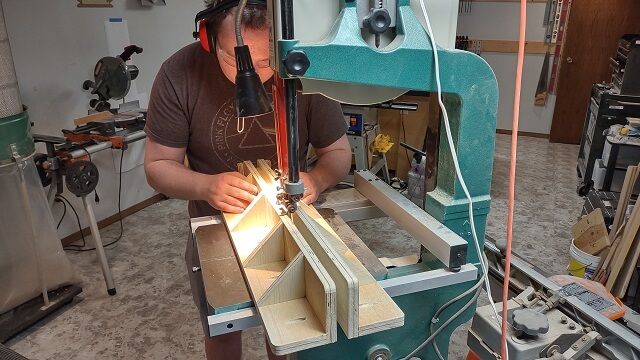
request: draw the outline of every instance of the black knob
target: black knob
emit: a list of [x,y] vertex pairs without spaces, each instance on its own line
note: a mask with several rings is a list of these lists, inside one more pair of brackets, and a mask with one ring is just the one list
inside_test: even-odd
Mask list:
[[389,27],[391,23],[391,18],[388,11],[383,8],[374,8],[376,9],[371,9],[370,13],[363,21],[364,26],[373,34],[381,34],[386,32]]
[[134,65],[126,65],[126,68],[130,75],[131,80],[135,80],[138,77],[139,73],[139,69]]
[[82,86],[83,89],[85,90],[89,90],[92,86],[94,84],[93,81],[89,80],[85,80]]
[[109,111],[110,109],[110,103],[107,101],[97,101],[93,107],[94,107],[96,111],[100,112],[105,111]]
[[283,61],[286,70],[288,75],[293,76],[300,76],[304,75],[310,66],[310,62],[307,56],[305,51],[301,50],[290,50],[287,54]]
[[521,309],[513,311],[512,315],[512,324],[515,329],[524,333],[530,336],[536,336],[540,334],[546,334],[549,330],[549,325],[548,318],[542,313],[528,309]]

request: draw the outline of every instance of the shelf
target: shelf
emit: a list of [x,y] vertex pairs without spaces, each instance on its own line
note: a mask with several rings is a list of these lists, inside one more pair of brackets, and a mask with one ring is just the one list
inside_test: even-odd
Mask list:
[[[518,41],[512,40],[491,40],[473,39],[469,39],[470,49],[472,49],[474,42],[479,42],[480,48],[480,52],[517,53],[519,44]],[[547,44],[539,41],[525,41],[525,54],[545,54],[547,50]],[[549,48],[551,52],[555,47],[556,43],[552,43]]]
[[[521,1],[519,0],[471,0],[474,2],[511,2],[518,3]],[[545,0],[527,0],[527,2],[532,3],[547,3],[547,1]]]

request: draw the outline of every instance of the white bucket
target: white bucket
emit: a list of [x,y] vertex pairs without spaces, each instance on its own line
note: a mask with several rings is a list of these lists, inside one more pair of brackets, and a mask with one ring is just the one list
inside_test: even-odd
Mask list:
[[599,256],[591,255],[579,249],[574,245],[573,239],[570,248],[570,261],[567,269],[571,275],[591,280],[593,279],[595,271],[601,259]]

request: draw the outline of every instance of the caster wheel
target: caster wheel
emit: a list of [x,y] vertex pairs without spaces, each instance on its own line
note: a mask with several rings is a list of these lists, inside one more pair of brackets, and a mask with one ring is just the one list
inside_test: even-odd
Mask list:
[[578,186],[577,191],[578,195],[583,197],[587,195],[591,187],[591,184],[585,184],[583,183]]

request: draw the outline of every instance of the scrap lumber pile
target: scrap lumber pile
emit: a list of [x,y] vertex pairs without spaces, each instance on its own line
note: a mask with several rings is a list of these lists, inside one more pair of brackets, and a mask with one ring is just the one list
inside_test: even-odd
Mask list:
[[595,274],[595,280],[603,284],[615,297],[624,298],[627,292],[629,284],[637,265],[640,254],[640,206],[634,206],[627,220],[625,220],[632,193],[640,171],[640,166],[629,166],[625,178],[614,220],[608,238],[610,245],[604,248],[600,255],[601,260]]

